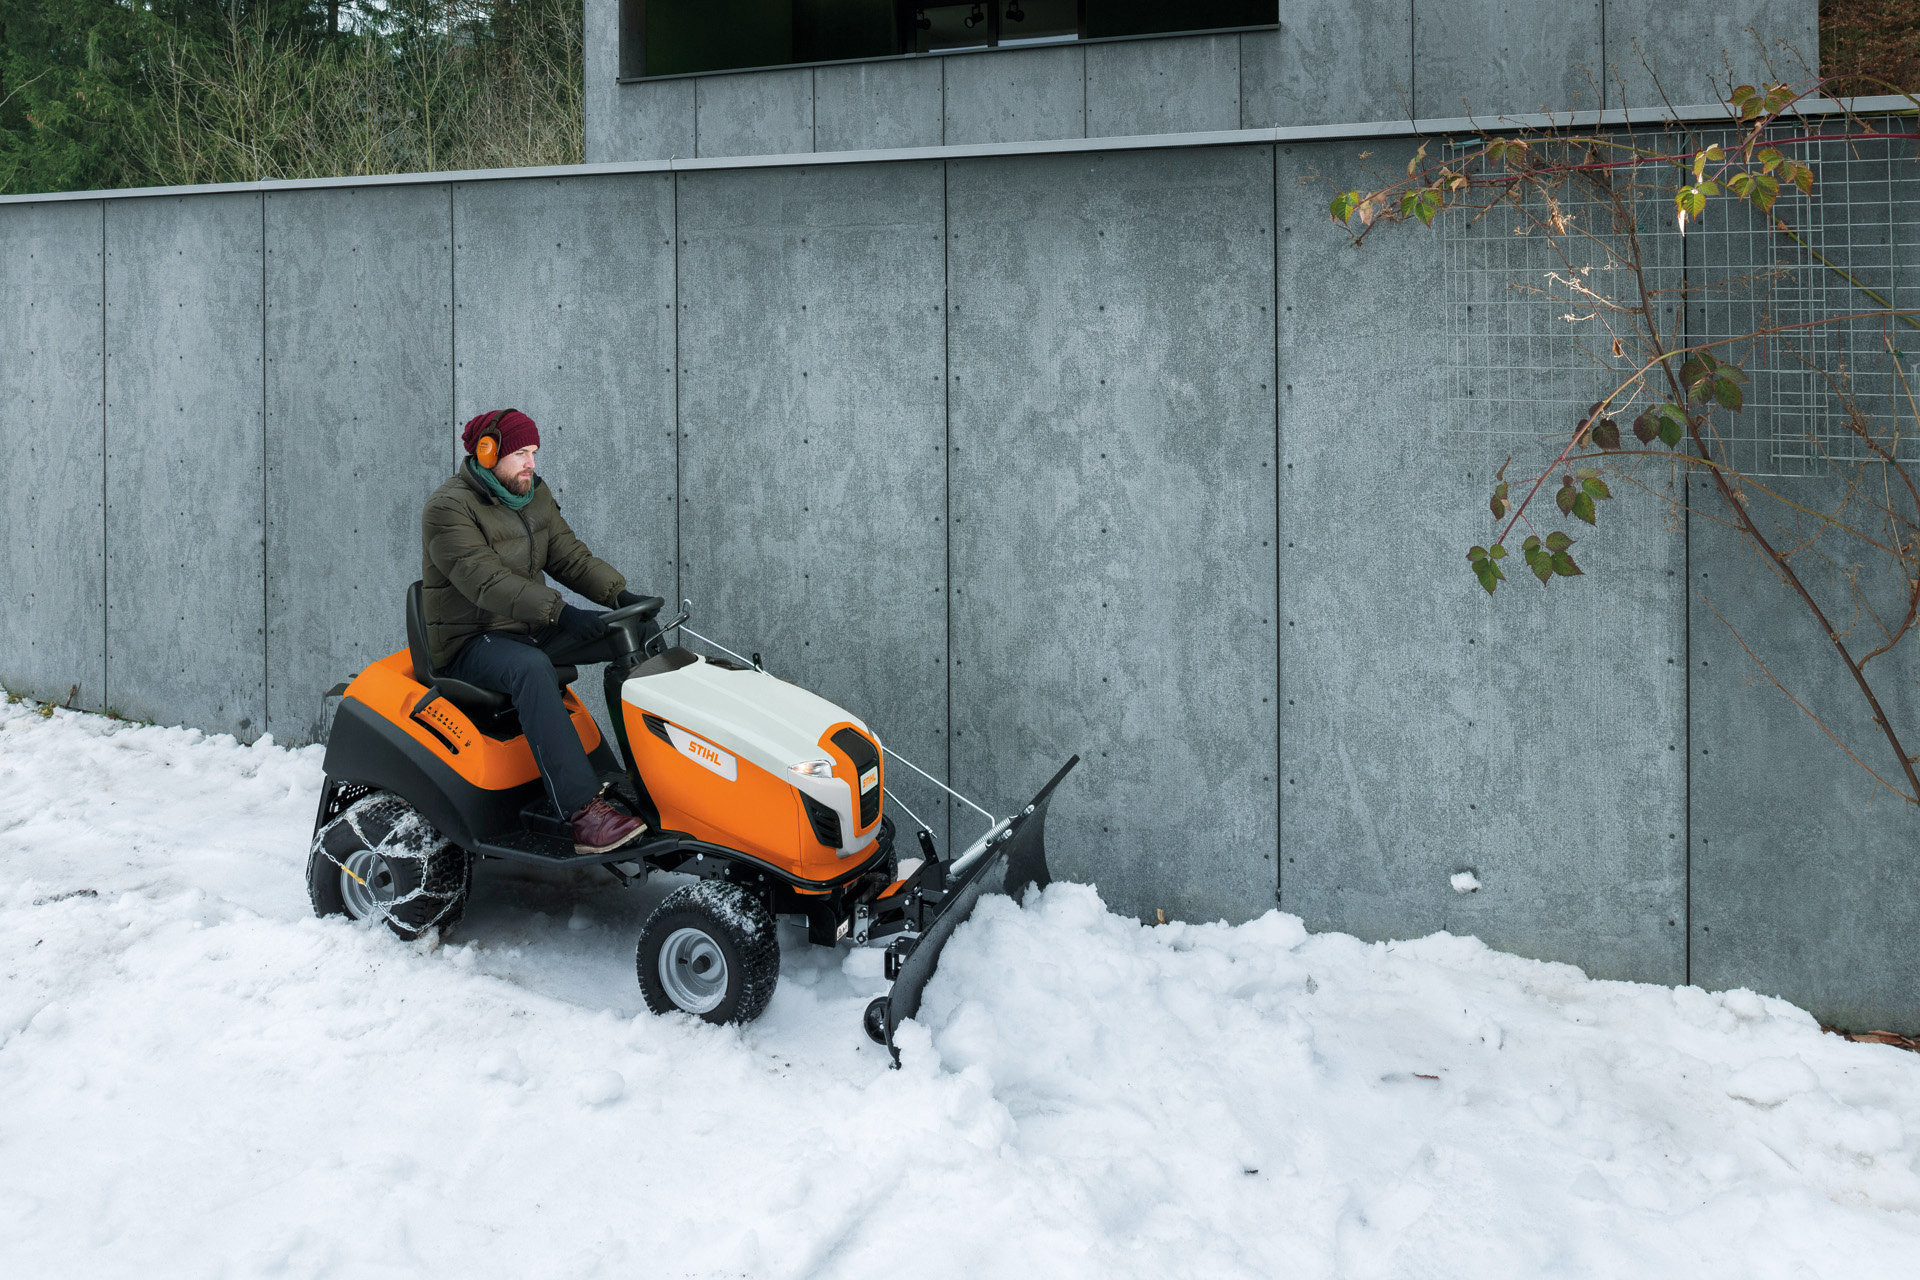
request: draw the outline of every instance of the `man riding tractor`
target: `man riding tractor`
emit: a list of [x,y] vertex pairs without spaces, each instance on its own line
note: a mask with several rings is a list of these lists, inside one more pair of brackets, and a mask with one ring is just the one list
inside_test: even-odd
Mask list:
[[478,414],[462,430],[467,459],[428,499],[422,515],[422,604],[430,656],[437,673],[510,696],[556,812],[569,820],[577,853],[601,853],[620,847],[646,830],[641,820],[618,811],[600,797],[602,786],[563,704],[555,665],[607,662],[605,614],[567,604],[545,578],[547,573],[580,595],[614,608],[639,603],[645,598],[627,591],[625,577],[594,555],[570,529],[548,487],[535,473],[540,437],[534,420],[514,408]]

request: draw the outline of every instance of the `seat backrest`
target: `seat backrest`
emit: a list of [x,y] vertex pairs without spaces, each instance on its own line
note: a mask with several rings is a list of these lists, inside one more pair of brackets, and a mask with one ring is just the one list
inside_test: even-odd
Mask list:
[[417,580],[407,588],[405,610],[407,640],[415,678],[420,684],[430,684],[435,673],[430,658],[423,604],[423,587],[421,581]]

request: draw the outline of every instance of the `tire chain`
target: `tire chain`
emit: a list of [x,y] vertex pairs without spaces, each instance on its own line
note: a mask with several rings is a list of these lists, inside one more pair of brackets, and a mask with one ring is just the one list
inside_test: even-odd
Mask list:
[[[406,930],[418,936],[440,926],[461,902],[457,885],[446,885],[444,871],[437,874],[433,852],[421,852],[412,847],[391,856],[387,851],[398,842],[410,843],[422,830],[443,846],[449,844],[415,809],[396,798],[376,792],[357,800],[315,833],[311,852],[334,864],[341,871],[352,876],[341,859],[334,856],[325,846],[326,836],[344,822],[367,849],[383,857],[421,862],[423,869],[418,886],[384,906],[375,903],[380,919],[389,926]],[[390,826],[385,836],[375,842],[360,825],[361,809],[390,803],[401,811],[401,819]],[[439,909],[431,919],[416,925],[395,917],[393,910],[422,897],[442,900]]]

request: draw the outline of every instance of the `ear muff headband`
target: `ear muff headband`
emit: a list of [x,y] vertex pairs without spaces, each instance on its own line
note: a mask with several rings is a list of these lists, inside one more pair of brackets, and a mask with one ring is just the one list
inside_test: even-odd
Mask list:
[[502,436],[498,425],[505,415],[516,410],[510,409],[503,409],[496,412],[483,428],[475,447],[475,459],[482,468],[489,470],[496,466],[499,460]]

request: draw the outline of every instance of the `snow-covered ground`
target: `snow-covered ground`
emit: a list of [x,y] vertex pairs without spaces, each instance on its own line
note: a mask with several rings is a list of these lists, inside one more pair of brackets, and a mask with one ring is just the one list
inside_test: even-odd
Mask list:
[[1147,929],[1107,911],[1091,888],[1058,883],[1024,908],[994,896],[954,938],[895,1072],[858,1029],[865,999],[882,986],[876,952],[789,947],[770,1013],[745,1029],[647,1015],[632,973],[639,921],[669,885],[622,889],[599,873],[538,877],[483,868],[466,925],[437,949],[309,914],[302,872],[322,753],[7,705],[0,728],[0,1276],[676,1277],[685,1276],[1168,1277],[1913,1276],[1920,1253],[1920,1056],[1822,1035],[1808,1015],[1771,998],[1601,982],[1445,935],[1385,945],[1305,932],[1294,917]]

